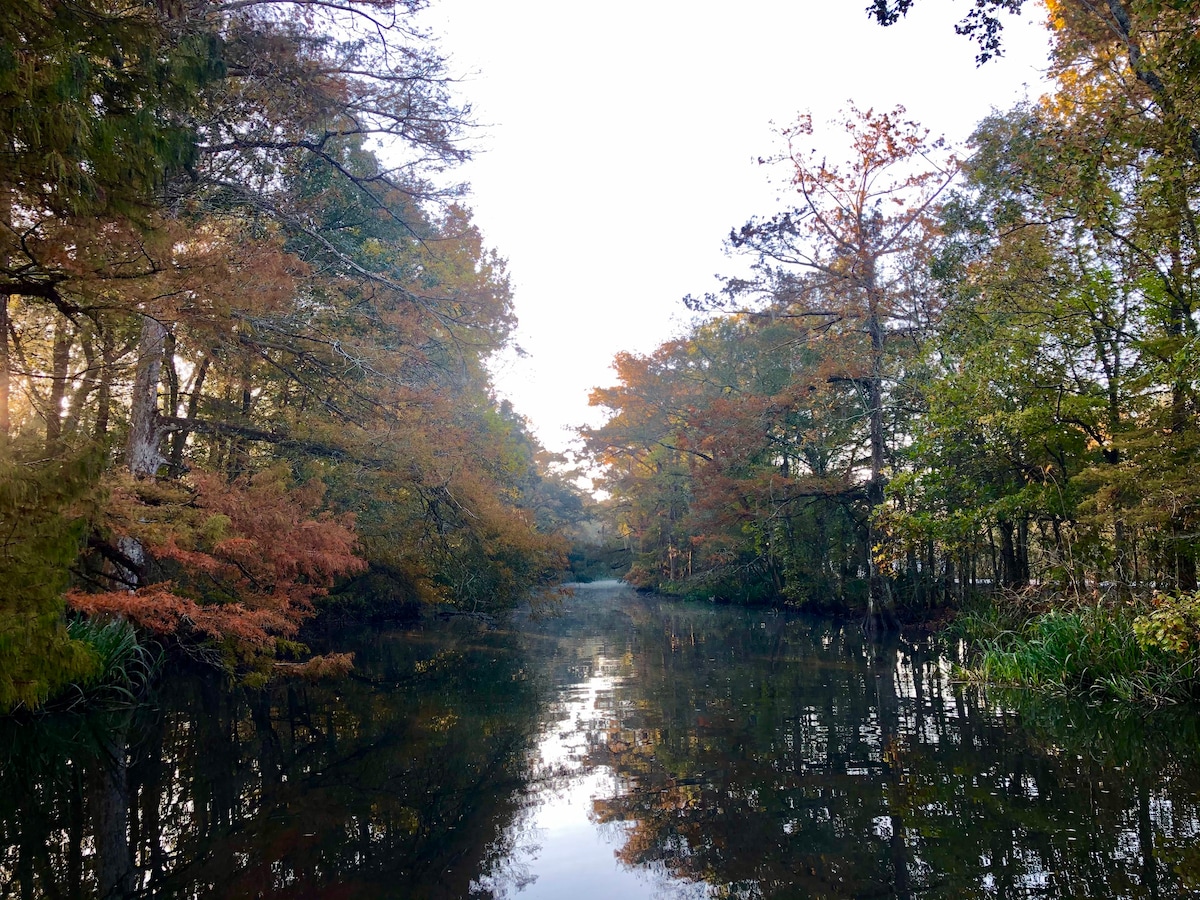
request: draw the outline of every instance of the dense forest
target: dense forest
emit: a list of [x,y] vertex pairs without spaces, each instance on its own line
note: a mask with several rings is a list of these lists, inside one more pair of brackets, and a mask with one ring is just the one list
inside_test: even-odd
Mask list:
[[[203,0],[163,3],[13,0],[0,16],[0,458],[0,708],[36,705],[69,683],[88,685],[110,656],[146,637],[250,676],[306,657],[296,635],[331,588],[364,583],[377,604],[442,604],[477,613],[511,606],[560,573],[567,545],[555,532],[581,510],[581,499],[508,404],[496,400],[484,362],[507,341],[515,321],[504,261],[485,245],[451,175],[472,122],[431,39],[413,24],[421,1]],[[346,658],[310,659],[307,671],[344,669]]]
[[[957,34],[977,44],[979,66],[1005,51],[1005,15],[1045,11],[1051,47],[1046,94],[989,114],[957,148],[898,108],[849,104],[832,123],[802,113],[763,165],[786,179],[782,202],[727,232],[729,273],[711,294],[683,298],[688,323],[650,353],[618,353],[612,383],[592,390],[597,419],[568,454],[547,452],[492,375],[517,347],[514,279],[475,221],[460,176],[478,125],[422,15],[429,0],[0,0],[0,898],[411,897],[836,897],[1200,897],[1200,0],[964,0]],[[620,8],[559,9],[549,30],[510,3],[502,14],[574,53],[579,34],[617,61],[619,51],[583,27],[602,15],[728,68],[678,27],[692,7],[651,3],[627,24]],[[586,264],[618,265],[571,226],[594,212],[576,198],[537,214],[570,235]],[[646,198],[621,184],[622,240],[654,238]],[[870,28],[893,26],[923,0],[851,0]],[[872,66],[845,33],[845,64]],[[639,154],[651,143],[632,126],[621,134]],[[586,64],[611,97],[612,70]],[[614,314],[574,298],[579,317]]]
[[[1120,602],[1157,591],[1156,639],[1185,646],[1194,635],[1200,526],[1197,319],[1200,180],[1200,35],[1195,2],[1049,0],[1052,88],[1045,96],[987,116],[962,152],[954,152],[903,112],[851,109],[827,126],[806,117],[782,132],[779,156],[791,179],[791,208],[733,228],[727,246],[749,273],[727,278],[717,294],[687,301],[700,314],[691,330],[648,354],[617,357],[618,384],[595,392],[591,401],[613,415],[587,435],[635,562],[628,578],[640,586],[698,596],[868,610],[873,623],[886,626],[898,610],[956,604],[983,592]],[[979,40],[981,61],[1003,49],[999,14],[1021,2],[980,2],[958,29]],[[811,150],[823,128],[845,147],[841,158]],[[880,2],[870,12],[889,25],[912,4]]]

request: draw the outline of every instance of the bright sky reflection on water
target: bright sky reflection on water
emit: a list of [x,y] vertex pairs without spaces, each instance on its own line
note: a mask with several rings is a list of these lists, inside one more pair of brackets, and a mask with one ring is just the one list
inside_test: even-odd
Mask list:
[[135,884],[154,899],[352,897],[362,900],[524,900],[858,898],[1090,897],[1096,900],[1197,896],[1200,887],[1200,718],[1193,709],[1107,709],[1026,695],[990,694],[954,682],[927,639],[868,645],[856,623],[764,610],[667,601],[614,584],[579,589],[558,617],[493,628],[465,619],[403,630],[367,629],[355,637],[356,677],[317,685],[290,683],[254,691],[198,675],[170,681],[153,710],[89,721],[69,716],[0,724],[0,897],[120,896]]
[[499,896],[511,896],[516,892],[527,900],[609,900],[613,897],[699,898],[710,896],[706,884],[676,881],[655,868],[632,869],[616,859],[631,827],[621,822],[598,827],[592,808],[595,797],[608,797],[622,790],[619,777],[608,766],[588,764],[586,758],[597,737],[616,730],[617,723],[612,714],[615,691],[623,679],[618,673],[622,663],[597,652],[583,681],[561,686],[537,748],[530,754],[533,768],[547,774],[534,799],[530,821],[517,823],[522,838],[514,842],[517,858],[501,869],[506,876],[475,886]]

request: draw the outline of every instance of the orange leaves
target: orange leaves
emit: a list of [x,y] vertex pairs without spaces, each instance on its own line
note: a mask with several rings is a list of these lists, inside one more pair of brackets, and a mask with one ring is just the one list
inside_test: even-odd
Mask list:
[[247,649],[265,650],[273,646],[276,636],[292,636],[298,630],[300,619],[289,611],[266,609],[250,609],[240,603],[204,605],[175,593],[171,582],[163,582],[131,592],[117,591],[90,594],[74,590],[67,594],[68,604],[77,611],[90,615],[118,616],[153,634],[186,639],[195,635],[219,641],[232,640]]
[[337,575],[362,571],[366,564],[354,554],[353,516],[336,516],[318,511],[325,488],[317,480],[289,490],[279,470],[270,470],[248,479],[241,479],[230,486],[212,474],[195,475],[196,505],[207,513],[228,518],[230,536],[214,542],[208,554],[221,562],[221,577],[234,585],[237,593],[266,593],[295,602],[305,602],[323,592]]
[[197,474],[184,484],[115,482],[106,524],[117,537],[136,540],[152,555],[157,573],[166,579],[131,592],[118,591],[90,594],[74,591],[67,597],[72,607],[90,614],[119,615],[156,634],[230,641],[248,651],[268,649],[276,636],[292,636],[313,610],[312,599],[325,593],[335,577],[365,570],[365,562],[356,555],[352,518],[319,511],[324,490],[318,481],[290,488],[283,470],[277,468],[229,484],[212,474]]
[[[11,434],[42,428],[48,453],[91,441],[117,451],[109,455],[108,500],[76,569],[83,579],[124,590],[71,594],[76,609],[123,616],[158,634],[222,641],[254,653],[293,633],[336,578],[366,569],[355,531],[357,515],[374,561],[411,597],[505,606],[562,566],[562,544],[536,528],[538,475],[528,431],[488,425],[495,405],[487,362],[516,326],[505,263],[484,242],[469,214],[426,177],[467,153],[456,145],[467,114],[453,103],[438,52],[398,23],[357,32],[350,7],[305,6],[305,21],[265,14],[270,0],[251,15],[242,3],[224,4],[230,16],[146,16],[156,52],[133,60],[127,75],[145,79],[145,144],[150,168],[120,203],[77,203],[103,215],[71,216],[48,210],[45,191],[17,183],[0,238],[0,267],[12,282],[5,308],[11,363],[0,418]],[[73,56],[56,27],[30,53]],[[360,5],[410,15],[421,4],[365,0]],[[28,145],[16,171],[45,171],[36,146]],[[401,150],[383,160],[372,149],[383,135],[400,139]],[[327,503],[321,481],[291,482],[300,473],[324,477],[337,495]],[[119,115],[106,138],[126,147]],[[155,111],[184,127],[158,128]],[[86,111],[99,102],[88,92],[78,98]]]
[[353,669],[354,653],[332,653],[313,657],[301,663],[283,662],[275,662],[275,672],[286,677],[297,678],[310,682],[345,676]]
[[813,120],[804,115],[797,125],[781,134],[787,142],[785,160],[791,163],[797,196],[797,208],[766,222],[751,222],[734,234],[735,247],[745,245],[763,254],[769,262],[795,265],[827,280],[827,284],[845,305],[848,293],[887,290],[887,282],[896,277],[884,261],[913,255],[936,230],[936,204],[957,173],[959,163],[940,139],[931,139],[928,130],[907,119],[902,106],[888,112],[862,111],[851,105],[840,121],[831,124],[846,131],[847,156],[845,165],[831,164],[812,147]]

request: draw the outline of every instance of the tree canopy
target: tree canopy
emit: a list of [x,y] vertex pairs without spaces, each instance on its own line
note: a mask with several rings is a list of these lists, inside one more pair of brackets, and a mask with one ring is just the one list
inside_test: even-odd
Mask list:
[[[515,321],[505,263],[480,235],[448,170],[467,156],[462,140],[471,122],[432,40],[414,24],[420,0],[359,0],[347,4],[286,0],[128,4],[102,0],[17,0],[0,17],[0,446],[8,488],[0,500],[5,571],[14,574],[0,603],[0,668],[8,675],[16,658],[37,660],[0,692],[0,704],[35,703],[71,672],[55,660],[87,656],[63,632],[63,594],[75,610],[118,616],[235,668],[257,668],[293,647],[298,626],[336,581],[386,571],[398,599],[486,610],[511,605],[558,571],[565,547],[536,516],[547,462],[521,420],[495,399],[485,361],[506,343]],[[22,568],[33,532],[45,535],[38,569]],[[31,497],[41,511],[39,524],[27,516]]]
[[[607,465],[620,523],[639,559],[631,575],[638,583],[705,596],[886,609],[892,597],[917,607],[959,599],[972,590],[1054,589],[1077,597],[1101,590],[1194,592],[1197,585],[1197,496],[1190,473],[1197,462],[1197,208],[1200,203],[1195,3],[1115,2],[1093,5],[1063,0],[1047,6],[1053,37],[1052,92],[982,120],[960,162],[941,155],[922,130],[896,113],[850,111],[832,128],[850,138],[843,165],[808,151],[809,117],[782,134],[794,187],[791,209],[732,231],[731,250],[752,255],[753,275],[729,280],[718,302],[690,303],[700,315],[691,329],[645,358],[619,357],[617,386],[594,393],[594,402],[613,411],[607,424],[586,434],[595,456]],[[995,16],[1022,3],[979,2],[961,27],[991,53],[1000,48]],[[868,11],[885,25],[895,21],[912,3],[878,3]]]

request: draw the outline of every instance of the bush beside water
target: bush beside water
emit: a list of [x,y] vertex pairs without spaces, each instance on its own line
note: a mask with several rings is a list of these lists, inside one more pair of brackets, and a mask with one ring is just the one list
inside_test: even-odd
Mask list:
[[961,613],[950,632],[964,639],[971,650],[959,673],[968,680],[1061,693],[1079,693],[1128,701],[1180,701],[1200,698],[1200,592],[1173,596],[1155,594],[1146,599],[1076,602],[1032,612],[1023,604],[1001,594]]

